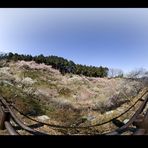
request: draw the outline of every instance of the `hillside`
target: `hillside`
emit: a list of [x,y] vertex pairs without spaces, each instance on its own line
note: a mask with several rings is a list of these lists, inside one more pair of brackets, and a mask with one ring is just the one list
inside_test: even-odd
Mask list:
[[[62,75],[59,71],[52,68],[52,66],[43,64],[39,64],[33,61],[18,61],[16,62],[12,61],[6,62],[4,59],[0,64],[0,94],[4,96],[7,100],[12,102],[19,110],[35,119],[41,120],[39,116],[45,115],[49,118],[42,120],[45,122],[61,125],[89,125],[105,121],[117,115],[122,112],[133,102],[138,93],[144,89],[147,85],[146,80],[138,79],[133,80],[125,78],[101,78],[87,77],[82,75],[78,75],[69,73]],[[51,129],[45,126],[38,130],[44,130],[50,134],[68,134],[83,133],[87,134],[96,132],[96,130],[101,133],[111,129],[116,128],[110,125],[105,128],[98,129],[90,129],[86,131],[68,131]],[[32,122],[26,120],[25,122],[32,125]]]

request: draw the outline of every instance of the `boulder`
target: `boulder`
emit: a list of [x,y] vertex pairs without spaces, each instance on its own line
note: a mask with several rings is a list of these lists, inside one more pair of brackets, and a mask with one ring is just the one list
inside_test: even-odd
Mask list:
[[41,115],[43,116],[38,116],[37,119],[42,122],[48,121],[50,118],[46,115]]

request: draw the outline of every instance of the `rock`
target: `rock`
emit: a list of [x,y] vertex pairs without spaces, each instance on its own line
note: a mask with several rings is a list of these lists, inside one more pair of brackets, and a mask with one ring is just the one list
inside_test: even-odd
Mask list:
[[126,119],[122,122],[125,124],[130,120],[128,119]]
[[87,115],[87,120],[90,121],[94,120],[96,117],[91,115],[89,115],[88,117]]
[[104,114],[109,115],[107,114],[111,114],[115,111],[108,111]]
[[44,115],[40,116],[38,116],[37,119],[42,122],[44,122],[50,119],[48,116]]
[[53,82],[51,81],[53,80],[48,80],[49,83]]

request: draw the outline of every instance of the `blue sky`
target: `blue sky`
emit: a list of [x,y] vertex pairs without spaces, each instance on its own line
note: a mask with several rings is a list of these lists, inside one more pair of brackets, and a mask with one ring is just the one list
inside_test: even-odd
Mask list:
[[141,67],[148,69],[148,61],[147,63],[148,55],[148,8],[0,8],[0,51],[7,52],[13,52],[36,55],[40,54],[49,55],[54,55],[61,56],[70,60],[72,60],[76,63],[89,65],[100,66],[100,65],[109,67],[110,68],[119,68],[126,72]]

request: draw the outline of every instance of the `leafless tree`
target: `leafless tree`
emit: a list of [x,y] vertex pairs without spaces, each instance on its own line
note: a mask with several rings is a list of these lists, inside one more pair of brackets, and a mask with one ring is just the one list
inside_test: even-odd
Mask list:
[[148,71],[146,69],[142,68],[137,68],[133,70],[127,74],[127,77],[130,78],[137,78],[148,77]]
[[123,77],[123,73],[124,74],[122,70],[120,69],[110,68],[108,73],[108,77]]

